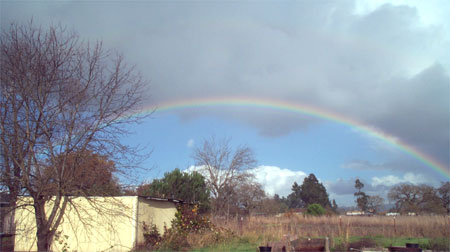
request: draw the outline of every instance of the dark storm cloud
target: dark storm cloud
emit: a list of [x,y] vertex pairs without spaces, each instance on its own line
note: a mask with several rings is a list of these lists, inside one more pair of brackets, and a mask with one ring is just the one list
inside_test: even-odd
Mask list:
[[[60,22],[74,28],[83,37],[103,40],[106,47],[116,48],[124,53],[130,61],[136,63],[138,67],[151,82],[150,94],[152,104],[196,97],[229,96],[241,96],[262,97],[306,104],[341,114],[390,134],[426,153],[448,166],[449,162],[449,62],[450,48],[448,23],[425,25],[421,21],[416,8],[405,6],[384,5],[368,13],[354,14],[354,1],[338,1],[332,2],[307,1],[284,3],[232,3],[110,2],[80,3],[66,2],[54,4],[43,2],[2,2],[2,26],[12,20],[26,20],[33,16],[36,21],[41,23]],[[238,120],[255,127],[264,135],[277,136],[305,128],[319,120],[312,118],[301,118],[288,113],[227,109],[221,108],[213,112],[225,119]],[[179,111],[180,115],[188,120],[212,111],[207,109],[195,111]],[[448,8],[447,4],[438,8]]]
[[368,121],[380,128],[385,129],[393,135],[414,146],[423,152],[432,154],[437,160],[445,164],[449,163],[449,138],[450,140],[449,131],[450,127],[449,123],[450,107],[449,97],[450,93],[450,81],[448,75],[440,65],[435,65],[426,69],[409,80],[404,81],[400,80],[394,83],[398,90],[395,99],[393,96],[388,105],[391,109],[387,110],[381,117],[372,119],[367,118]]

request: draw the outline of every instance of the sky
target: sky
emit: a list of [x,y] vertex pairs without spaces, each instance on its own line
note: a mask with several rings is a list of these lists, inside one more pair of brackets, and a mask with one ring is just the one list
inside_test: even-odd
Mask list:
[[[314,173],[326,187],[330,197],[342,206],[354,205],[354,181],[361,178],[368,194],[385,196],[390,188],[400,183],[439,185],[449,180],[450,146],[450,19],[446,18],[450,10],[450,1],[355,1],[351,0],[319,1],[65,1],[0,1],[1,26],[33,19],[38,25],[61,24],[77,31],[81,38],[92,41],[102,40],[105,48],[121,51],[129,63],[134,64],[148,82],[144,110],[157,110],[141,124],[128,126],[134,133],[122,140],[127,144],[147,146],[152,153],[142,166],[151,169],[146,172],[136,171],[139,182],[150,181],[176,168],[187,170],[197,165],[192,158],[192,151],[212,136],[231,139],[232,147],[246,145],[253,150],[259,165],[251,170],[268,194],[288,195],[295,180],[299,185],[308,174]],[[420,154],[440,164],[440,170],[421,161],[416,154]],[[300,111],[283,109],[274,105],[281,103],[304,109]],[[205,99],[212,101],[224,100],[221,104],[198,105]],[[243,101],[269,101],[267,106],[249,103]],[[321,113],[305,114],[306,107]],[[415,154],[408,153],[405,148],[415,150]],[[176,102],[181,106],[168,107]]]

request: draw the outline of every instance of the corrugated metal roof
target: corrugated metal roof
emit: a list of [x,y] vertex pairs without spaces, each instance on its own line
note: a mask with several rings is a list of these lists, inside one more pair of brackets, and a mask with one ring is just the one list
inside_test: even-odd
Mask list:
[[161,201],[165,201],[172,202],[180,204],[192,204],[194,203],[185,202],[181,200],[168,198],[161,198],[157,197],[145,196],[140,195],[137,197],[143,198],[149,200]]

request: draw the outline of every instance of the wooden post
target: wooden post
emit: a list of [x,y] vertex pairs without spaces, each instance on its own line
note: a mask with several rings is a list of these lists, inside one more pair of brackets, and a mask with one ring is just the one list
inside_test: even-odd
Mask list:
[[393,219],[394,223],[394,235],[396,235],[396,219],[394,215]]
[[330,245],[329,243],[329,239],[327,236],[325,239],[325,250],[326,252],[330,252],[330,247],[329,249]]
[[238,218],[238,223],[240,236],[241,235],[243,234],[243,216],[242,216]]

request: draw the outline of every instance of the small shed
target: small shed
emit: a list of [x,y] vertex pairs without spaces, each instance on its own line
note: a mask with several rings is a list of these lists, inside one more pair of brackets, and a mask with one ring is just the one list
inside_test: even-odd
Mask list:
[[14,223],[13,208],[11,205],[11,200],[10,195],[4,192],[0,192],[0,251],[12,251],[14,242]]
[[[158,198],[135,196],[122,196],[120,197],[71,197],[72,204],[67,206],[63,220],[58,230],[60,234],[52,244],[52,251],[61,251],[65,249],[80,251],[130,251],[138,245],[144,243],[144,225],[154,224],[162,235],[165,226],[169,228],[177,210],[177,205],[182,201]],[[33,201],[30,197],[21,197],[19,205],[25,205],[15,210],[15,223],[16,227],[14,249],[18,251],[37,251],[36,228],[34,210],[29,204],[20,204]],[[48,208],[52,207],[50,201]]]

